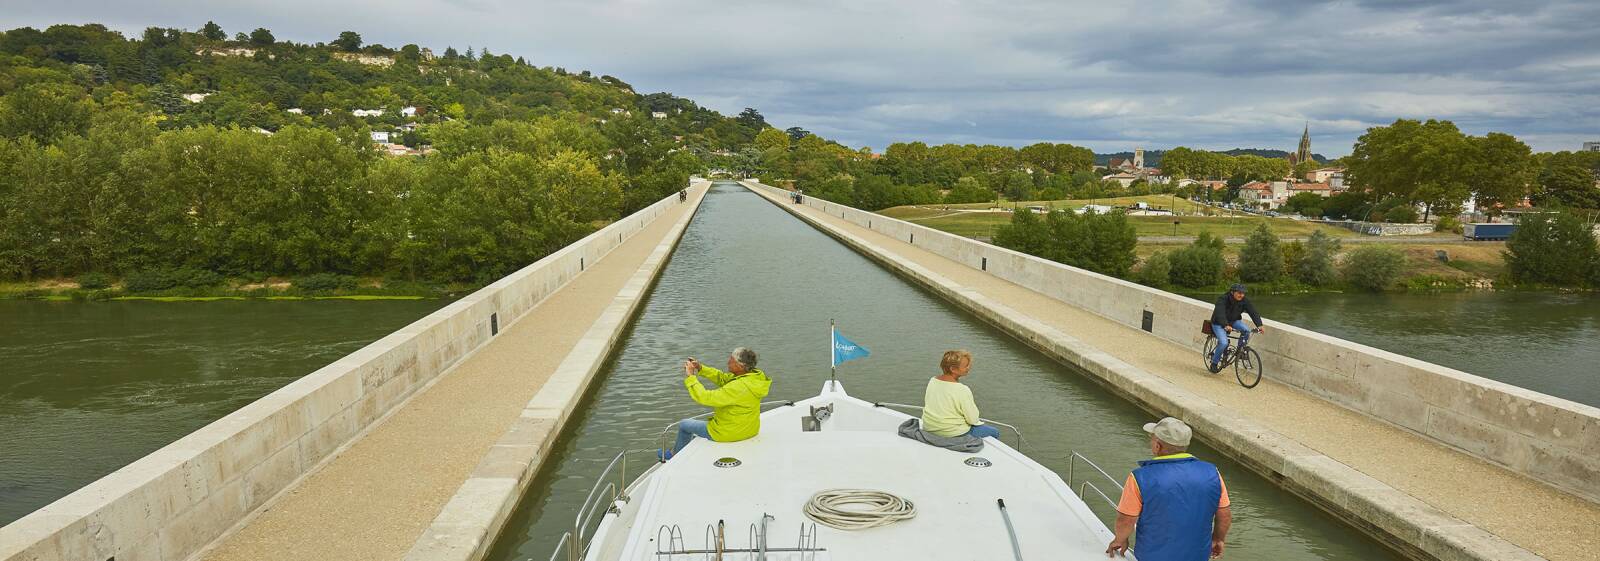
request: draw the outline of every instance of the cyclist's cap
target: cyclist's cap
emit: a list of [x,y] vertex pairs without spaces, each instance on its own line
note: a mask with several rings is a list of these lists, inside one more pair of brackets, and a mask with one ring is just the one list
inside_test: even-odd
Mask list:
[[1235,292],[1246,293],[1246,286],[1243,284],[1233,284],[1229,290]]
[[1186,447],[1190,444],[1192,436],[1192,429],[1181,420],[1171,417],[1166,417],[1157,422],[1144,424],[1144,431],[1153,435],[1161,441],[1170,445]]

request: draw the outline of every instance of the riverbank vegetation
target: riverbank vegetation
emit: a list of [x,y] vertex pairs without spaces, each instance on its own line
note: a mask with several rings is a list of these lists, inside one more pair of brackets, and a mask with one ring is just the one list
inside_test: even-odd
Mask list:
[[362,45],[353,32],[328,45],[278,41],[265,28],[230,39],[211,23],[198,32],[153,27],[134,39],[95,24],[13,29],[0,34],[0,280],[47,284],[52,279],[131,294],[225,295],[262,290],[260,279],[283,278],[292,286],[320,278],[373,279],[307,291],[347,293],[376,289],[434,293],[492,281],[684,186],[715,152],[730,153],[747,146],[767,124],[754,109],[732,119],[668,94],[639,95],[617,78],[544,66],[480,48],[435,55],[417,46]]
[[1218,291],[1235,282],[1249,283],[1253,290],[1269,293],[1333,291],[1450,290],[1496,288],[1600,289],[1600,247],[1586,224],[1569,212],[1530,216],[1509,242],[1443,242],[1438,244],[1378,243],[1347,244],[1321,231],[1313,231],[1306,239],[1285,241],[1266,223],[1259,223],[1242,244],[1229,244],[1222,238],[1203,231],[1190,244],[1139,244],[1136,230],[1119,211],[1110,214],[1018,211],[995,233],[994,244],[1058,262],[1156,287],[1191,292]]

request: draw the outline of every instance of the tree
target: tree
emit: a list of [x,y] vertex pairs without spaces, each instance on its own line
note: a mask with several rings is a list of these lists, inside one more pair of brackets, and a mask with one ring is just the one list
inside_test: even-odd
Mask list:
[[1284,264],[1279,240],[1263,220],[1248,238],[1239,255],[1239,277],[1246,282],[1274,282],[1282,276]]
[[1594,278],[1596,267],[1600,267],[1600,248],[1589,225],[1570,212],[1528,214],[1523,217],[1506,245],[1505,260],[1512,278],[1518,282],[1547,284],[1565,286],[1577,286]]
[[1203,231],[1192,244],[1172,252],[1170,256],[1170,280],[1175,284],[1189,288],[1200,288],[1216,285],[1221,281],[1225,263],[1222,253],[1224,245],[1223,240]]
[[276,42],[275,38],[271,32],[265,28],[257,28],[250,33],[249,38],[249,42],[253,45],[260,47],[271,46]]
[[65,84],[47,82],[31,84],[0,99],[0,138],[30,137],[41,143],[51,143],[65,135],[80,134],[87,128],[95,108],[94,102],[78,87]]
[[221,27],[213,21],[207,21],[200,31],[201,36],[213,41],[222,41],[226,39],[227,35]]
[[1476,151],[1474,164],[1469,175],[1472,181],[1472,189],[1478,208],[1485,209],[1490,215],[1497,215],[1502,208],[1515,205],[1528,195],[1538,173],[1528,146],[1509,134],[1492,132],[1483,137],[1472,137],[1471,142]]
[[335,40],[329,44],[336,47],[345,52],[358,52],[362,44],[362,37],[357,33],[353,31],[342,31]]
[[442,55],[445,60],[454,60],[460,57],[460,54],[452,47],[447,47]]
[[1336,277],[1336,272],[1333,265],[1334,257],[1338,252],[1341,244],[1339,240],[1328,235],[1321,230],[1315,230],[1306,242],[1304,252],[1294,265],[1294,275],[1297,280],[1311,286],[1320,287],[1332,284]]
[[1600,209],[1600,161],[1600,153],[1586,152],[1560,152],[1543,155],[1544,163],[1538,174],[1539,191],[1534,195],[1535,202],[1542,205],[1549,204],[1591,209]]
[[797,126],[785,129],[784,133],[788,134],[791,139],[797,141],[811,134],[809,131]]
[[1397,250],[1389,246],[1365,245],[1352,251],[1346,256],[1341,272],[1345,281],[1354,287],[1374,292],[1382,291],[1394,285],[1404,267],[1405,257]]
[[1147,286],[1160,288],[1170,283],[1170,273],[1171,265],[1170,260],[1166,252],[1157,252],[1144,260],[1136,274],[1136,281]]
[[949,204],[979,203],[995,201],[995,192],[984,187],[971,177],[964,177],[957,181],[957,185],[945,195],[945,202]]
[[759,111],[753,108],[745,107],[735,119],[740,124],[753,130],[763,130],[769,126]]
[[1472,175],[1479,167],[1477,150],[1472,142],[1449,121],[1429,120],[1425,122],[1401,119],[1388,126],[1371,128],[1359,138],[1347,160],[1347,180],[1374,192],[1378,198],[1394,197],[1409,203],[1423,205],[1425,218],[1436,209],[1459,207],[1471,193]]
[[1298,214],[1309,217],[1322,217],[1322,206],[1327,200],[1319,194],[1309,193],[1300,193],[1290,196],[1279,209],[1284,212]]

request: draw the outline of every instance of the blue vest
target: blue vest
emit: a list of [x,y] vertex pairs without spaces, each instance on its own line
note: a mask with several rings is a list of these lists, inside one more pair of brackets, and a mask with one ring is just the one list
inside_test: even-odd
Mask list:
[[1182,457],[1145,460],[1132,473],[1139,487],[1143,507],[1136,526],[1134,551],[1139,561],[1205,561],[1209,559],[1213,522],[1221,495],[1221,478],[1214,465],[1186,455]]

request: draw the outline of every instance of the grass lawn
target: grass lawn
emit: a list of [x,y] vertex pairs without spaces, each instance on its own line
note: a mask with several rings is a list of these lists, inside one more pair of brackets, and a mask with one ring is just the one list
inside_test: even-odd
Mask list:
[[[1109,198],[1038,201],[1002,201],[998,204],[991,202],[943,205],[928,205],[935,208],[970,209],[1011,208],[1033,206],[1041,206],[1047,208],[1076,208],[1091,204],[1106,205],[1116,207],[1127,207],[1136,202],[1143,202],[1157,208],[1167,209],[1174,207],[1174,198],[1169,195],[1141,195]],[[1218,209],[1197,204],[1184,198],[1176,198],[1176,210],[1180,213],[1215,213]]]
[[[1221,216],[1131,216],[1127,219],[1134,225],[1139,236],[1195,236],[1204,230],[1223,237],[1245,237],[1264,221],[1278,236],[1293,237],[1304,237],[1319,229],[1334,237],[1350,237],[1361,235],[1346,229],[1295,220],[1254,216],[1225,217]],[[956,212],[932,208],[903,206],[882,210],[879,214],[908,221],[940,230],[968,237],[992,237],[999,226],[1010,222],[1011,214],[1006,212]],[[1172,222],[1175,218],[1179,223],[1175,235]]]

